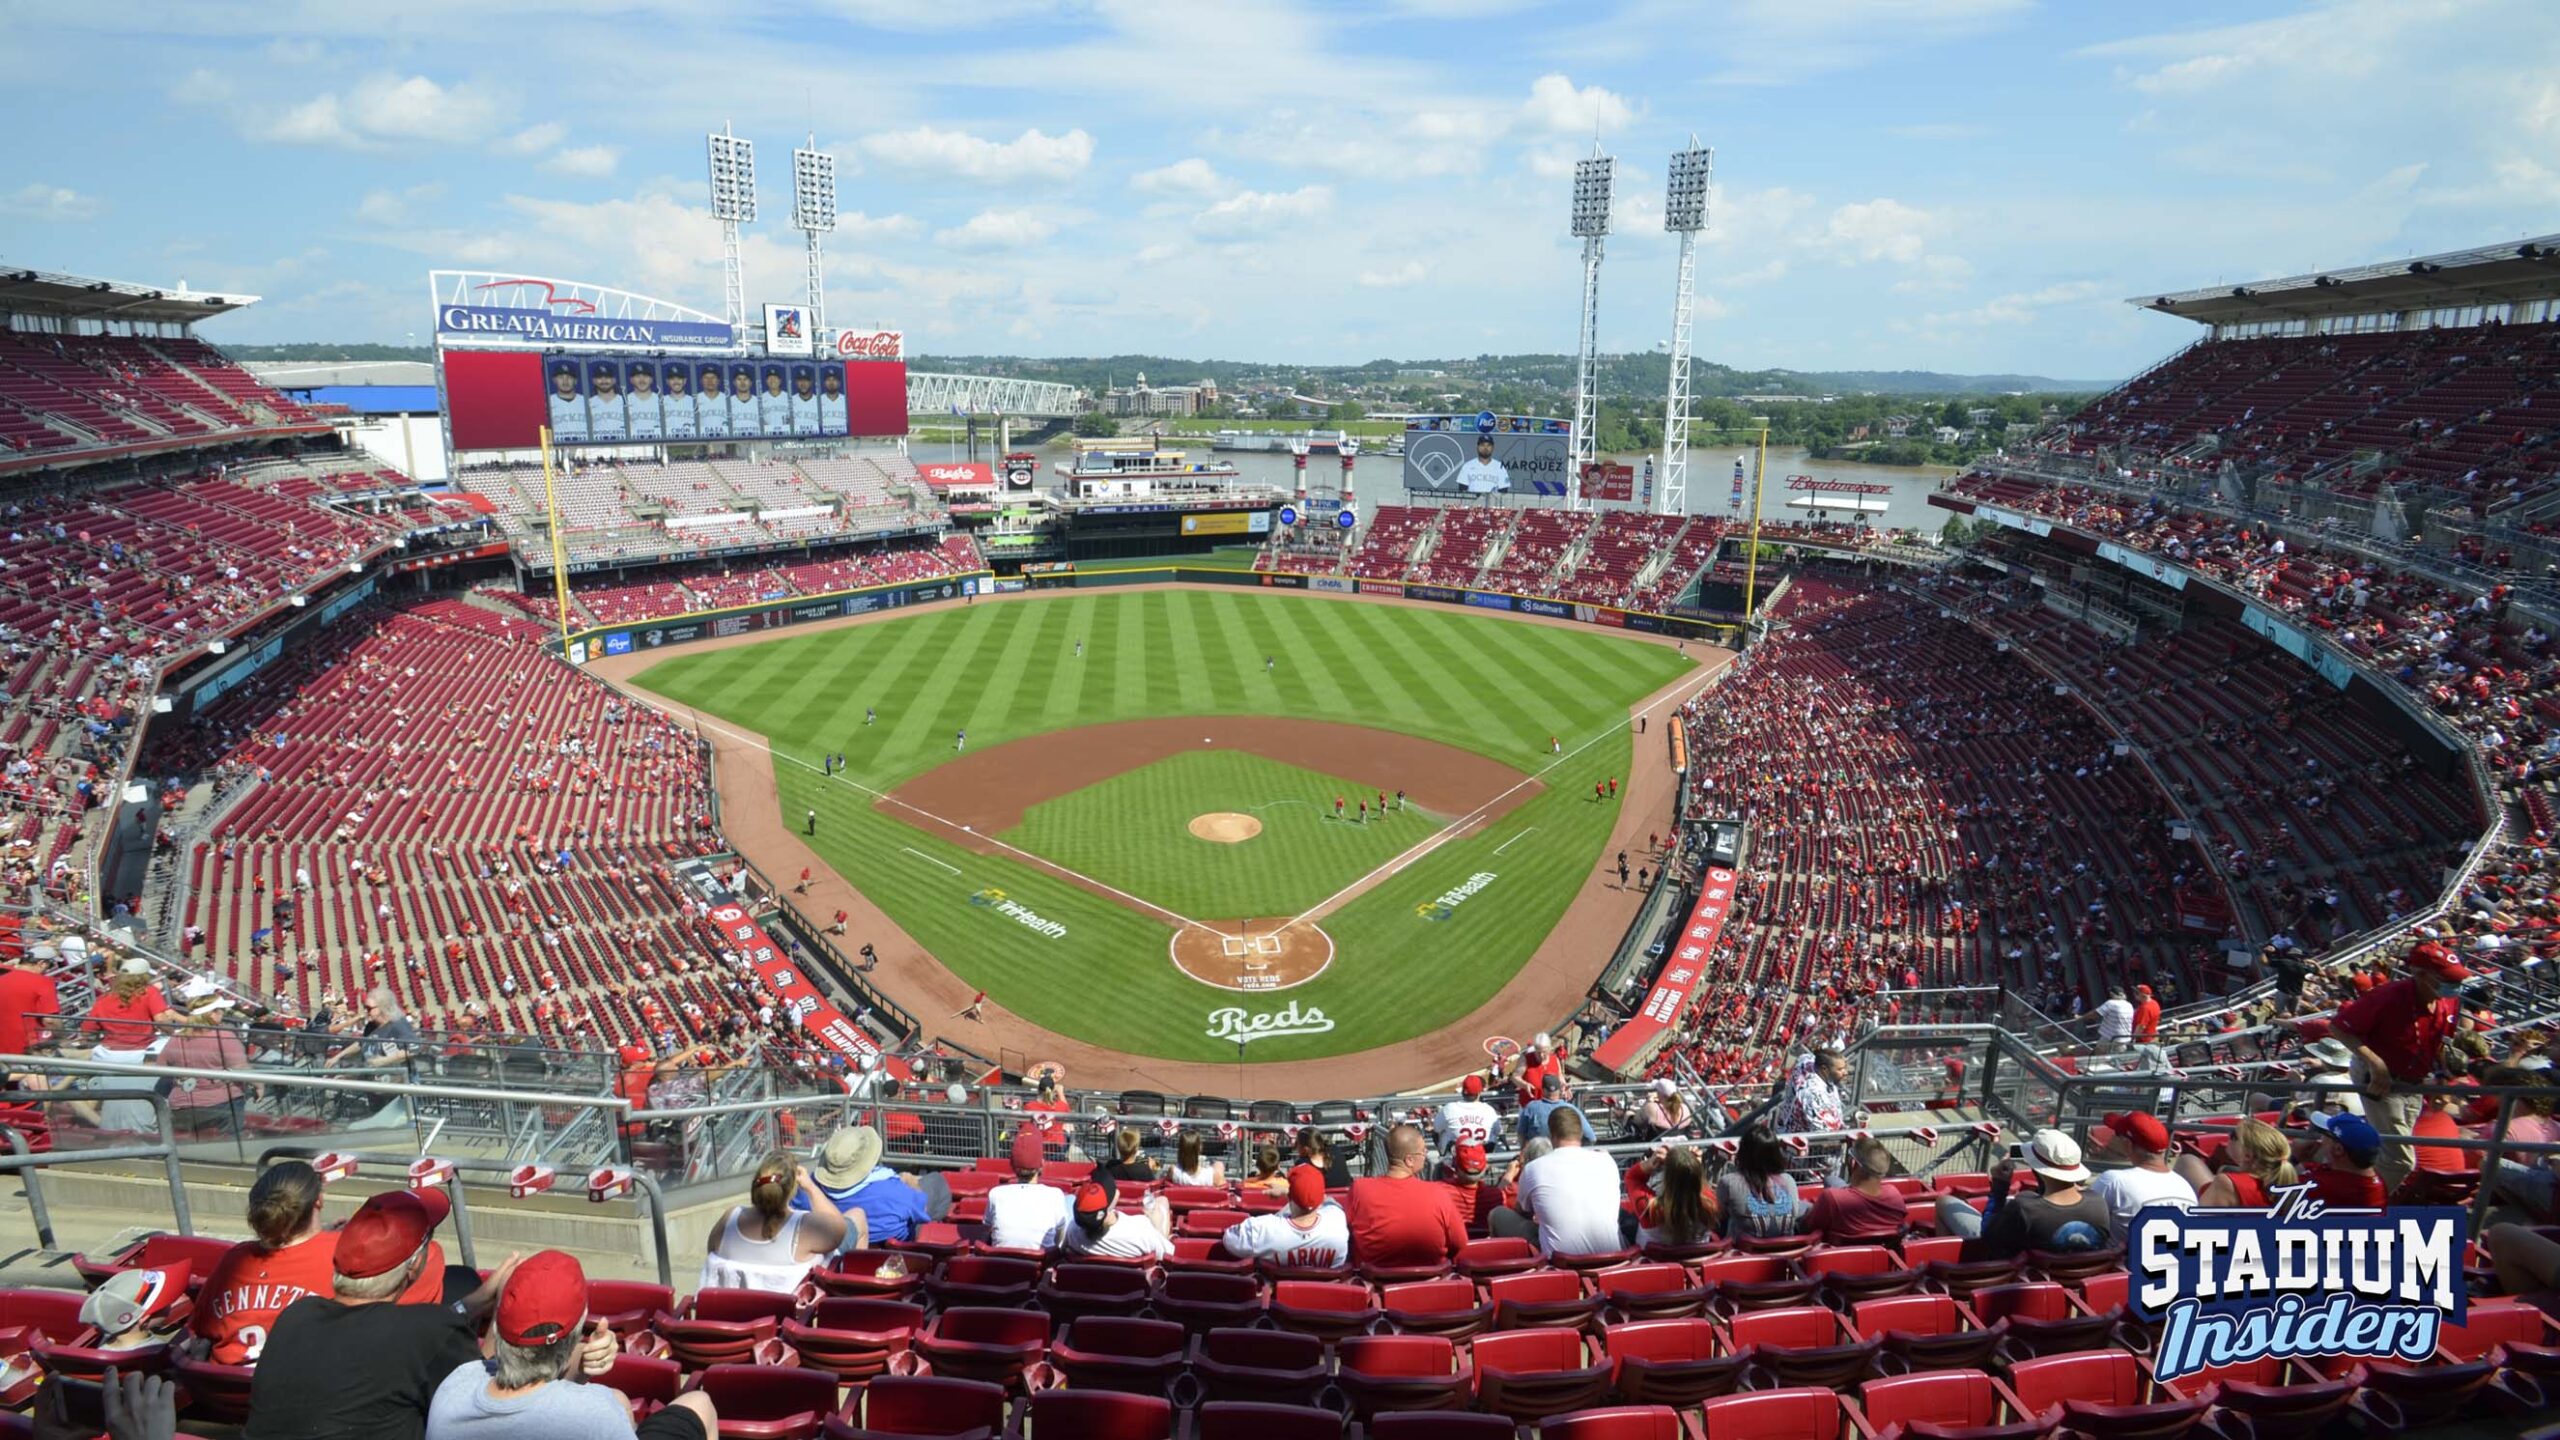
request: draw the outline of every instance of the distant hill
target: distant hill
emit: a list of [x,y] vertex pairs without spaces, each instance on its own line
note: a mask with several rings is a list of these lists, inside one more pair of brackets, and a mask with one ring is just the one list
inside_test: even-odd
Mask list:
[[[1327,388],[1361,384],[1466,387],[1514,384],[1563,392],[1571,388],[1574,356],[1532,353],[1418,360],[1378,359],[1353,365],[1309,366],[1276,362],[1199,359],[1137,354],[1052,358],[985,355],[917,355],[910,362],[920,369],[1060,381],[1098,392],[1145,374],[1157,386],[1211,379],[1224,388],[1258,382]],[[2004,393],[2091,394],[2113,388],[2113,380],[2069,380],[2022,374],[1956,374],[1928,371],[1801,372],[1783,369],[1741,369],[1700,358],[1692,367],[1693,390],[1701,398],[1772,394],[1809,395],[1881,394],[1931,396]],[[429,348],[397,345],[305,342],[225,347],[243,360],[304,361],[431,360]],[[1602,356],[1600,389],[1607,395],[1659,395],[1667,380],[1667,357],[1658,352]]]

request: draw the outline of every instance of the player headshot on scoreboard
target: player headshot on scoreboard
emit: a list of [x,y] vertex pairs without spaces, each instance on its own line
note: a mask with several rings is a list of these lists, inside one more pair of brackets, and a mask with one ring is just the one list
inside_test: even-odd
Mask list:
[[635,359],[625,362],[627,433],[633,440],[656,440],[663,434],[661,398],[657,390],[657,365],[649,360]]
[[670,439],[690,439],[697,435],[695,406],[691,386],[689,366],[681,362],[670,362],[665,368],[663,407],[663,426],[665,436]]
[[548,421],[555,443],[583,442],[588,437],[588,414],[585,395],[581,392],[579,367],[571,361],[551,365]]
[[734,437],[743,438],[760,434],[754,366],[740,363],[729,369],[728,406],[729,433]]
[[1486,496],[1509,490],[1510,480],[1507,469],[1495,456],[1495,442],[1491,435],[1478,435],[1475,456],[1461,465],[1456,473],[1458,482],[1469,494]]
[[847,400],[844,389],[844,365],[837,363],[830,363],[819,366],[820,382],[819,408],[820,416],[820,432],[825,435],[840,436],[849,434]]
[[791,433],[800,436],[816,436],[820,434],[820,405],[816,387],[816,366],[804,363],[791,365]]
[[790,396],[788,388],[786,367],[776,362],[762,366],[763,391],[758,397],[761,433],[776,436],[786,436],[792,433]]
[[613,361],[595,361],[588,364],[589,391],[589,436],[596,441],[621,440],[627,435],[626,412],[621,386],[620,365]]
[[716,364],[705,364],[698,367],[694,389],[695,397],[697,434],[706,437],[725,437],[731,434],[725,393],[726,389],[722,367]]

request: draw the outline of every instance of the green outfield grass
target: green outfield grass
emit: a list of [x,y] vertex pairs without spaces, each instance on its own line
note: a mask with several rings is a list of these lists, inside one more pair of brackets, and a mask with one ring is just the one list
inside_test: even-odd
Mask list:
[[[1209,1039],[1210,1011],[1319,1006],[1334,1025],[1328,1032],[1255,1041],[1249,1060],[1292,1060],[1369,1049],[1434,1029],[1483,1004],[1520,968],[1598,867],[1617,806],[1591,800],[1592,781],[1628,772],[1627,706],[1692,667],[1676,651],[1597,633],[1434,609],[1372,605],[1270,591],[1082,591],[1012,603],[936,607],[861,626],[664,659],[639,677],[649,689],[771,739],[782,811],[796,830],[811,807],[821,815],[815,848],[942,962],[1036,1024],[1130,1053],[1188,1060],[1235,1060],[1233,1044]],[[874,796],[951,759],[953,732],[966,728],[972,749],[1042,732],[1150,716],[1264,714],[1348,722],[1417,734],[1480,752],[1547,783],[1489,832],[1449,843],[1326,918],[1339,955],[1323,976],[1276,996],[1244,996],[1185,978],[1168,960],[1171,924],[1002,855],[980,855],[874,807]],[[1043,836],[1022,848],[1066,864],[1049,846],[1102,854],[1121,880],[1073,867],[1153,903],[1204,919],[1295,911],[1285,900],[1358,856],[1313,850],[1305,878],[1275,878],[1267,902],[1217,876],[1185,878],[1189,858],[1206,847],[1177,825],[1125,844],[1113,833],[1068,838],[1037,812],[1017,828]],[[1054,802],[1105,833],[1121,825],[1111,809],[1166,804],[1143,796],[1161,763]],[[1481,873],[1494,876],[1443,914],[1431,902]],[[991,887],[1035,921],[970,900]],[[815,767],[824,752],[845,753],[848,770],[824,778]],[[1175,903],[1183,893],[1219,900],[1203,915]],[[1293,784],[1335,781],[1275,765]],[[1562,736],[1566,757],[1549,756],[1548,736]]]
[[1252,570],[1260,552],[1260,545],[1219,546],[1211,551],[1139,557],[1120,557],[1080,560],[1074,563],[1079,572],[1107,572],[1177,568],[1247,571]]
[[[1327,776],[1248,753],[1211,750],[1177,755],[1028,809],[1023,823],[1000,835],[1010,844],[1195,918],[1207,920],[1299,915],[1456,818],[1417,809],[1336,820],[1332,799],[1369,797],[1375,788],[1357,779]],[[1263,833],[1239,844],[1204,841],[1188,833],[1192,818],[1216,810],[1251,814],[1263,823]]]

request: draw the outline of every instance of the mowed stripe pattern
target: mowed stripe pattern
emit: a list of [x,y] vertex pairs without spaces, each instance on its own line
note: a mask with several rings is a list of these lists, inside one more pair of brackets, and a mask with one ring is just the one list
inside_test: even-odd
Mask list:
[[[1180,1059],[1234,1059],[1233,1047],[1207,1039],[1206,1013],[1241,997],[1185,979],[1166,960],[1167,924],[1010,858],[979,855],[921,825],[876,811],[866,790],[815,772],[821,754],[843,752],[849,779],[881,793],[951,758],[961,729],[971,748],[1043,732],[1155,715],[1270,714],[1349,722],[1421,735],[1487,754],[1529,774],[1546,769],[1551,735],[1570,750],[1621,725],[1628,705],[1679,676],[1691,663],[1671,650],[1599,634],[1468,614],[1260,592],[1149,590],[952,607],[758,645],[670,657],[639,677],[648,689],[765,735],[785,758],[775,765],[786,820],[819,810],[818,851],[948,966],[1036,1024],[1123,1050]],[[1549,789],[1490,833],[1448,845],[1328,918],[1343,955],[1323,978],[1288,995],[1325,1008],[1336,1028],[1324,1034],[1256,1042],[1251,1059],[1298,1059],[1364,1049],[1430,1030],[1483,1003],[1519,968],[1597,865],[1616,807],[1590,801],[1592,781],[1626,773],[1630,740],[1616,733],[1543,777]],[[1439,922],[1415,912],[1481,868],[1501,876]],[[989,888],[1068,934],[1047,936],[970,897]],[[1532,826],[1536,832],[1492,861],[1491,847]]]

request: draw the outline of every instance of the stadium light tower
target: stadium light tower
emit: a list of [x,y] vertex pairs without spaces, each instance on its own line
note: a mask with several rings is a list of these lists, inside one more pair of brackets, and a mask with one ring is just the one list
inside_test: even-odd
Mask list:
[[1697,234],[1706,227],[1713,150],[1699,146],[1693,133],[1686,148],[1670,157],[1664,227],[1679,236],[1660,485],[1655,497],[1656,514],[1685,515],[1691,397],[1690,372],[1695,285],[1695,250]]
[[804,232],[806,244],[808,325],[812,337],[825,326],[822,236],[836,228],[835,160],[833,154],[815,149],[813,132],[807,148],[793,150],[794,226]]
[[744,335],[746,318],[740,250],[740,225],[756,220],[756,192],[753,142],[733,136],[724,122],[723,132],[708,135],[709,177],[712,215],[722,223],[724,250],[724,293],[726,318],[735,337]]
[[1583,470],[1596,456],[1596,308],[1598,275],[1609,225],[1614,162],[1595,145],[1593,156],[1576,164],[1572,200],[1571,233],[1583,240],[1583,284],[1571,454],[1566,477],[1567,508],[1581,508],[1580,481]]

